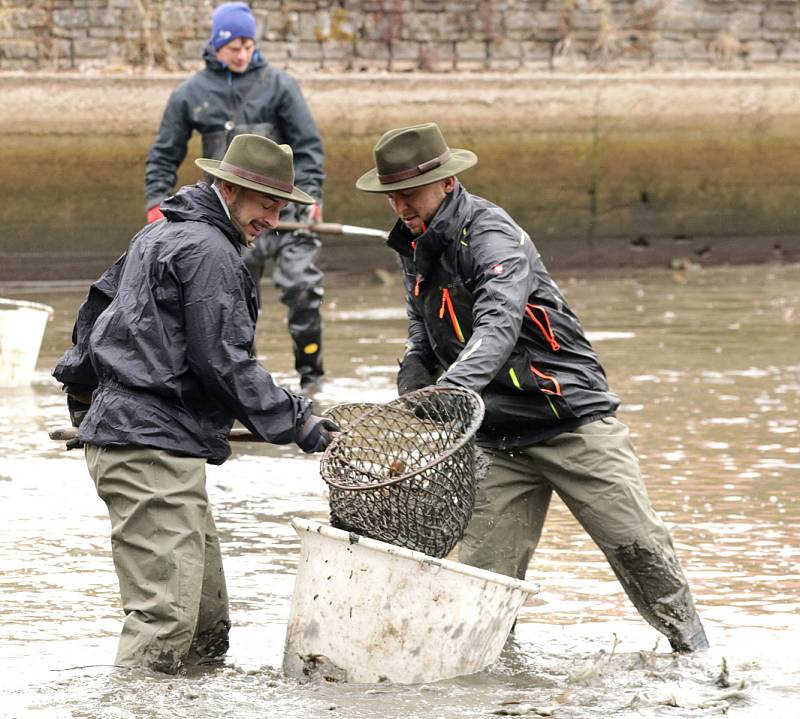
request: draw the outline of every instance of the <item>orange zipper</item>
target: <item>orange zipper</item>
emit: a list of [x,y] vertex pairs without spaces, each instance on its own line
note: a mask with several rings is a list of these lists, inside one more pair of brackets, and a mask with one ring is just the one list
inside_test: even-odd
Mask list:
[[443,320],[445,310],[446,308],[452,325],[459,342],[464,343],[464,337],[457,319],[454,308],[451,296],[448,288],[442,288],[442,303],[439,312],[439,318]]
[[[550,323],[548,314],[545,308],[539,305],[526,304],[526,313],[531,320],[540,330],[553,351],[558,351],[560,346],[555,337]],[[544,318],[544,325],[535,315],[532,309],[539,309]]]
[[541,391],[548,394],[561,395],[561,390],[559,382],[554,376],[547,375],[537,370],[531,363],[530,367],[531,371],[538,377],[544,380],[551,382],[555,388],[555,391],[540,387]]

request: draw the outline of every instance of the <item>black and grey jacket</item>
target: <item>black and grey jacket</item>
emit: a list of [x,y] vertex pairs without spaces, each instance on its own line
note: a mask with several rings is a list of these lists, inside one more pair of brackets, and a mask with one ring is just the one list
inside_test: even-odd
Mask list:
[[155,206],[173,192],[178,168],[186,157],[189,140],[194,130],[201,134],[203,142],[203,157],[220,160],[234,135],[246,133],[259,134],[292,147],[296,184],[321,204],[324,175],[324,154],[319,132],[296,80],[284,71],[271,67],[257,50],[249,66],[244,73],[231,73],[217,58],[209,45],[204,52],[206,67],[178,86],[171,94],[164,112],[157,138],[150,150],[146,161],[145,180],[146,209]]
[[578,320],[547,271],[531,239],[502,208],[469,193],[459,184],[445,199],[423,234],[414,238],[399,220],[390,234],[388,245],[399,253],[404,268],[409,322],[408,353],[417,353],[431,372],[443,372],[439,380],[472,389],[483,395],[487,415],[477,438],[479,445],[503,449],[533,445],[600,417],[612,415],[620,403],[618,397],[609,391],[605,373]]
[[73,335],[73,345],[60,360],[53,373],[69,395],[92,395],[91,407],[81,423],[78,436],[83,442],[100,446],[142,446],[163,449],[221,464],[230,454],[228,435],[235,418],[269,443],[291,443],[310,412],[310,403],[280,388],[252,354],[257,311],[254,283],[242,260],[242,244],[215,191],[203,183],[183,188],[161,205],[167,219],[147,225],[133,239],[125,255],[94,284],[79,311]]

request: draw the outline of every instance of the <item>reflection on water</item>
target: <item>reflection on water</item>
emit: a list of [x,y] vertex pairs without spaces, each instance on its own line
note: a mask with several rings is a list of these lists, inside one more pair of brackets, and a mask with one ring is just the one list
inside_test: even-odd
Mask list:
[[[86,288],[3,287],[2,295],[45,302],[57,310],[46,336],[34,387],[3,391],[0,401],[0,678],[6,715],[14,717],[401,717],[486,717],[494,714],[569,717],[691,716],[726,713],[733,717],[795,716],[800,693],[800,541],[800,503],[796,490],[800,466],[800,266],[713,269],[686,273],[656,271],[619,277],[558,278],[596,346],[624,405],[619,416],[631,426],[652,500],[671,527],[714,648],[698,657],[672,657],[658,634],[637,617],[601,555],[560,503],[554,506],[528,577],[543,588],[523,609],[516,634],[490,672],[437,684],[410,687],[297,684],[278,673],[299,542],[288,521],[293,515],[325,520],[327,505],[316,459],[289,447],[239,445],[228,464],[209,468],[209,488],[222,540],[235,626],[227,667],[176,679],[111,668],[120,621],[105,508],[95,494],[80,453],[67,452],[47,439],[46,429],[68,421],[63,401],[47,370],[68,343],[72,319]],[[399,283],[387,287],[369,279],[328,288],[326,309],[326,363],[331,378],[318,399],[323,408],[342,401],[385,401],[394,396],[394,377],[405,331]],[[258,344],[265,364],[288,386],[295,382],[282,308],[260,320]]]

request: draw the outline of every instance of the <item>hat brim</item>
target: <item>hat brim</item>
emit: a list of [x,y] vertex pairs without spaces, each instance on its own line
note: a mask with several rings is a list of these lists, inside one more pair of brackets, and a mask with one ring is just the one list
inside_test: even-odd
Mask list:
[[265,194],[272,197],[288,200],[299,204],[310,205],[316,203],[315,199],[294,185],[291,194],[260,183],[242,178],[232,173],[218,169],[222,161],[203,158],[195,159],[195,164],[211,176],[222,179],[236,185]]
[[440,166],[422,174],[394,183],[381,183],[378,177],[378,170],[374,168],[363,174],[356,182],[357,189],[367,192],[384,193],[398,191],[422,186],[436,182],[458,174],[474,166],[478,161],[477,155],[470,150],[460,149],[452,149],[450,159]]

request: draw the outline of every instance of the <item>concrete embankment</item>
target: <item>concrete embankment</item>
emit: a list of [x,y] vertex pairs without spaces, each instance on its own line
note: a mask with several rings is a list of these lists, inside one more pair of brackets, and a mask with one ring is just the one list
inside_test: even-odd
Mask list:
[[[479,153],[480,164],[461,178],[471,190],[503,205],[531,232],[550,267],[645,266],[681,261],[712,263],[800,259],[800,85],[797,74],[721,73],[696,74],[318,75],[299,78],[325,140],[327,156],[326,220],[387,226],[391,218],[381,198],[363,196],[353,188],[354,179],[371,166],[371,147],[385,129],[430,120],[440,123],[453,147],[469,147]],[[0,279],[87,277],[120,251],[143,221],[142,179],[146,152],[154,137],[167,96],[183,77],[90,77],[66,75],[0,75],[0,129],[5,161],[0,169],[4,197],[0,239]],[[352,268],[353,250],[361,252],[360,267],[391,266],[392,257],[381,247],[341,239],[330,240],[322,262],[331,270]],[[187,160],[178,181],[198,180],[198,170]],[[191,143],[189,160],[200,152],[197,138]]]

